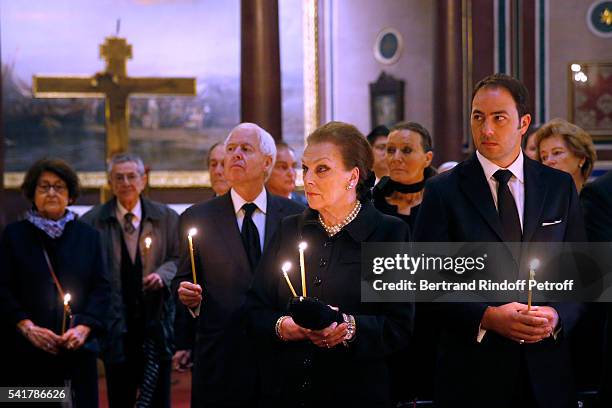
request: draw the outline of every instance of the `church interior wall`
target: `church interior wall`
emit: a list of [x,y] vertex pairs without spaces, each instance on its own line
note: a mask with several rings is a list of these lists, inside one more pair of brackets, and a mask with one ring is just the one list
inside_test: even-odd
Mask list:
[[556,117],[567,118],[568,114],[568,65],[573,62],[612,62],[612,38],[605,38],[597,36],[590,31],[587,25],[586,16],[592,2],[583,0],[556,0],[549,2],[548,10],[549,50],[548,66],[549,84],[548,90],[549,96],[549,120]]
[[[433,84],[433,16],[434,2],[417,0],[385,0],[383,8],[379,2],[368,0],[340,0],[331,2],[331,32],[327,31],[324,35],[331,35],[332,85],[328,86],[326,92],[333,92],[331,115],[326,120],[339,120],[354,124],[366,135],[371,129],[369,93],[368,83],[375,82],[382,71],[405,81],[404,114],[405,119],[420,122],[429,129],[432,129]],[[396,28],[403,38],[403,51],[398,61],[392,65],[385,65],[375,59],[373,49],[377,34],[384,28]]]

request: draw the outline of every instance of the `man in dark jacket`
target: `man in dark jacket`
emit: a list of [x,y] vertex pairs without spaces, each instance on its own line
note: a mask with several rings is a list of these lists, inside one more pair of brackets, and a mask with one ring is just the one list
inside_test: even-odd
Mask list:
[[[303,211],[302,206],[288,199],[271,195],[263,186],[274,165],[276,150],[273,138],[264,130],[255,124],[243,123],[233,129],[225,142],[225,174],[232,187],[229,193],[206,202],[192,206],[181,215],[181,255],[175,284],[178,288],[179,300],[195,314],[199,313],[192,384],[192,407],[255,407],[256,371],[254,359],[246,333],[245,298],[253,278],[253,272],[282,218]],[[192,268],[187,241],[187,232],[193,228],[197,228],[197,235],[193,236],[195,265],[198,285],[192,283]]]
[[[514,78],[501,74],[486,77],[476,85],[472,99],[471,129],[477,152],[450,171],[432,179],[427,183],[414,234],[416,242],[578,242],[586,240],[575,185],[568,174],[544,166],[524,156],[521,150],[521,138],[528,128],[531,118],[527,108],[528,94],[524,85]],[[569,335],[580,315],[581,307],[568,304],[541,305],[528,312],[526,304],[515,302],[501,305],[484,303],[461,303],[442,305],[437,321],[441,330],[436,377],[436,407],[466,406],[473,407],[568,407],[575,406],[568,342]]]
[[166,205],[149,200],[141,196],[147,180],[142,160],[135,155],[121,154],[112,158],[108,170],[109,182],[115,197],[103,204],[95,207],[83,216],[82,220],[100,230],[104,254],[110,273],[113,292],[107,324],[109,332],[103,351],[110,408],[134,406],[138,394],[138,403],[144,406],[170,407],[170,381],[173,333],[174,304],[170,293],[171,282],[176,273],[178,258],[178,214]]

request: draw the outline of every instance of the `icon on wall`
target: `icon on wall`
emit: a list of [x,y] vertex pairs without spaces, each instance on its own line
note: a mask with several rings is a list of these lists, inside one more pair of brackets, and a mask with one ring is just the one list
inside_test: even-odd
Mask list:
[[403,47],[403,40],[401,34],[396,29],[390,28],[384,28],[377,36],[374,46],[374,57],[381,63],[388,65],[394,64],[400,58]]
[[384,125],[390,128],[404,119],[404,89],[405,85],[404,81],[396,79],[392,76],[387,74],[383,71],[378,78],[376,82],[369,84],[370,92],[371,126],[373,128],[379,125]]
[[598,36],[606,38],[612,38],[612,1],[608,0],[604,1],[596,1],[590,6],[586,16],[587,24],[592,33]]

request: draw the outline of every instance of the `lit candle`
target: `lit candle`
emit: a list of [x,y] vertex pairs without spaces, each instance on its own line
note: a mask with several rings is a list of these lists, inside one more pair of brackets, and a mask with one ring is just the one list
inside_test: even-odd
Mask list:
[[[529,280],[529,284],[533,280],[535,280],[535,270],[539,267],[540,263],[541,262],[537,259],[532,259],[530,263]],[[532,302],[532,291],[531,286],[529,286],[528,293],[528,309],[526,310],[530,311]]]
[[147,273],[148,259],[149,254],[152,243],[152,238],[148,236],[144,239],[145,247],[144,260],[143,265],[143,269],[144,273]]
[[66,325],[68,316],[70,312],[70,307],[71,295],[67,292],[64,296],[64,301],[63,299],[64,305],[64,309],[62,325],[62,332],[61,330],[62,336],[66,331]]
[[300,269],[301,275],[302,295],[303,297],[307,297],[306,281],[305,269],[304,256],[304,251],[307,247],[307,243],[303,241],[298,245],[300,256]]
[[293,296],[297,298],[297,294],[289,278],[287,273],[290,269],[292,265],[290,262],[285,262],[282,266],[282,272],[285,279],[290,289]]
[[193,279],[193,283],[197,285],[197,280],[196,276],[195,265],[194,256],[193,241],[192,237],[196,235],[197,233],[197,229],[195,228],[191,228],[188,233],[188,239],[190,255],[192,273]]

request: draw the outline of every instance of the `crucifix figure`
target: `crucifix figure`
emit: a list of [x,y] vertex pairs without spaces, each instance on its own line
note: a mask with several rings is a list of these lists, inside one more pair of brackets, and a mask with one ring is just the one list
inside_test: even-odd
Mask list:
[[132,59],[132,46],[123,38],[115,36],[106,37],[104,44],[100,45],[100,57],[104,59],[106,63],[105,70],[91,77],[77,76],[33,76],[33,92],[35,97],[44,98],[86,98],[105,97],[106,151],[107,159],[116,153],[127,152],[129,145],[129,113],[128,98],[130,94],[155,94],[196,96],[196,78],[172,78],[128,77],[126,67],[127,59]]

